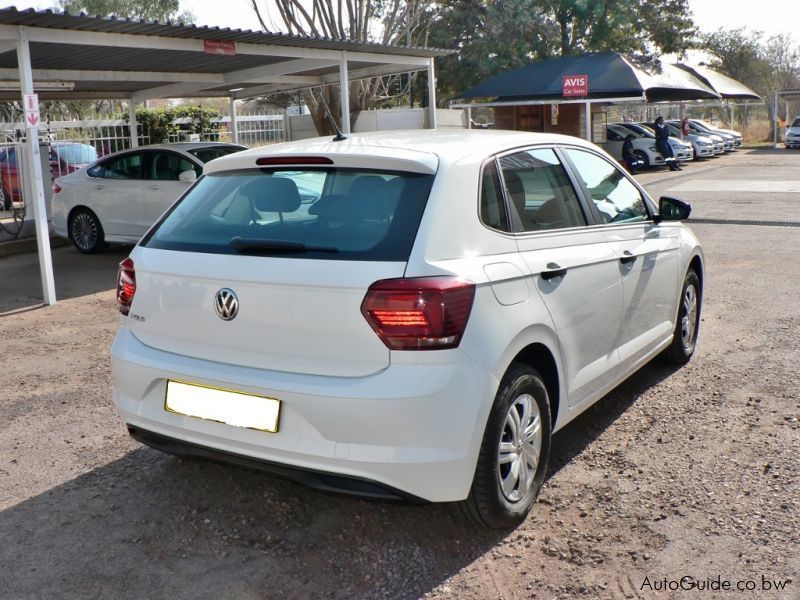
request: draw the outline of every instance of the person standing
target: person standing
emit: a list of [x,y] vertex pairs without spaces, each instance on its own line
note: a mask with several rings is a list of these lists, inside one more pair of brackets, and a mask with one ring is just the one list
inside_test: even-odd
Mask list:
[[672,148],[669,142],[669,132],[665,124],[662,116],[658,116],[655,121],[654,126],[656,141],[656,149],[664,158],[665,162],[671,171],[678,171],[682,170],[675,160]]
[[624,140],[622,148],[622,158],[629,171],[632,175],[636,175],[638,173],[638,169],[643,166],[643,162],[636,154],[633,146],[633,142],[636,137],[632,134],[628,134]]
[[685,139],[689,134],[690,130],[688,117],[684,117],[682,120],[681,125],[681,133],[682,139]]

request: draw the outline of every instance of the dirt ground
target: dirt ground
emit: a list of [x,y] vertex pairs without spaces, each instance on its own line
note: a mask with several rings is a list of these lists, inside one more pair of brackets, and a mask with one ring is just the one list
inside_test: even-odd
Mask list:
[[[131,441],[110,400],[109,347],[118,322],[110,286],[125,248],[97,257],[82,257],[69,247],[56,250],[56,275],[61,301],[51,308],[37,307],[38,277],[35,254],[0,259],[0,599],[63,598],[445,598],[449,599],[586,598],[800,598],[800,298],[800,218],[797,194],[710,191],[708,181],[800,181],[800,152],[751,151],[687,166],[682,173],[653,172],[640,177],[657,196],[679,185],[699,220],[691,225],[704,245],[707,261],[704,306],[698,351],[689,365],[677,370],[655,363],[646,367],[554,437],[550,472],[535,510],[522,526],[508,532],[491,532],[464,525],[449,505],[415,506],[369,502],[332,496],[245,469],[169,457]],[[795,227],[726,224],[723,219],[761,220],[766,210],[772,220],[795,221]],[[733,591],[714,590],[728,583]]]

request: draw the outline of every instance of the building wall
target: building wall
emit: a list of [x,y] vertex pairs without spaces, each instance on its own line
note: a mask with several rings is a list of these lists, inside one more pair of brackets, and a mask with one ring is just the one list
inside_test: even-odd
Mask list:
[[[553,133],[561,134],[584,138],[586,130],[584,104],[563,104],[557,105],[557,118],[553,119],[553,105],[549,104],[541,105],[525,105],[494,108],[495,122],[495,128],[522,131]],[[601,105],[593,104],[592,109],[593,119],[602,116],[605,110]]]

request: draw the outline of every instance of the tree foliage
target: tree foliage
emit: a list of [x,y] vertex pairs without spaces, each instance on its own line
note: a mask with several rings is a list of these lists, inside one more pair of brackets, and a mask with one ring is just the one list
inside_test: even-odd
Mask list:
[[[263,30],[268,31],[270,19],[269,6],[274,5],[281,29],[292,34],[362,42],[379,42],[385,44],[411,45],[419,39],[421,26],[432,9],[431,3],[420,0],[276,0],[249,0]],[[318,132],[323,135],[334,133],[326,114],[325,103],[329,107],[337,126],[341,126],[339,111],[340,92],[337,86],[327,86],[318,90],[306,90],[302,97],[310,111]],[[379,90],[386,88],[379,78],[371,78],[351,82],[349,89],[351,123],[355,123],[360,111],[376,107],[380,100]]]
[[[149,136],[151,144],[155,144],[168,142],[171,134],[177,134],[181,132],[201,134],[210,130],[218,130],[220,126],[219,122],[212,122],[212,119],[222,116],[218,109],[195,105],[184,105],[179,107],[151,109],[136,109],[136,118],[141,134]],[[177,124],[173,123],[177,119],[188,119],[189,123]],[[129,116],[127,112],[118,116],[127,120]]]
[[756,92],[765,100],[770,119],[774,123],[776,117],[773,113],[773,99],[775,91],[800,88],[800,46],[794,45],[790,36],[783,34],[773,36],[765,40],[760,32],[750,33],[744,28],[730,30],[720,30],[702,36],[702,49],[712,56],[709,66],[745,84]]
[[500,0],[496,1],[466,0],[452,0],[437,4],[439,8],[431,18],[429,45],[457,50],[457,54],[437,61],[439,65],[438,87],[442,101],[494,74],[524,65],[536,60],[595,51],[618,51],[648,57],[661,53],[681,53],[691,47],[696,33],[687,0]]
[[194,17],[191,12],[181,9],[179,0],[57,0],[55,8],[72,14],[85,13],[91,15],[112,16],[142,20],[164,22],[169,21],[184,24],[194,23]]

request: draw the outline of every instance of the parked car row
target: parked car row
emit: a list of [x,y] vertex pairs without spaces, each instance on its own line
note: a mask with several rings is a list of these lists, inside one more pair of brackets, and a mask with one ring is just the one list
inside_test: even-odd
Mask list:
[[[701,120],[689,119],[688,124],[689,133],[681,135],[681,121],[673,120],[665,122],[670,134],[669,142],[672,148],[675,159],[681,162],[696,159],[713,157],[732,151],[741,146],[742,138],[741,133],[731,130],[719,129]],[[634,152],[642,163],[644,168],[665,164],[664,159],[655,147],[655,134],[651,124],[646,122],[621,122],[607,125],[607,137],[606,150],[620,161],[622,157],[622,143],[628,134],[634,134]],[[800,127],[797,140],[800,146]]]

